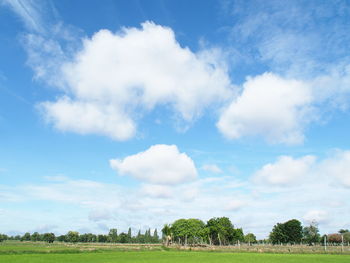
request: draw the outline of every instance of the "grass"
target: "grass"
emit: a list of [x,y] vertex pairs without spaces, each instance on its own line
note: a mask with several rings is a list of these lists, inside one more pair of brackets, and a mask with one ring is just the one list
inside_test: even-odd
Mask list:
[[229,263],[246,263],[273,263],[277,262],[294,263],[346,263],[350,262],[350,255],[320,254],[283,254],[244,252],[201,251],[189,251],[170,249],[164,249],[159,245],[134,245],[88,244],[71,244],[59,243],[49,244],[38,242],[5,242],[0,244],[0,263],[7,263],[81,263],[163,263]]
[[67,263],[143,263],[183,263],[233,263],[237,262],[242,263],[273,263],[277,262],[294,263],[299,263],[303,262],[312,263],[346,263],[350,262],[350,255],[323,255],[319,254],[315,255],[311,254],[275,254],[241,253],[221,253],[199,252],[177,251],[124,251],[115,251],[113,252],[90,253],[70,254],[38,254],[0,255],[0,262],[13,263],[51,263]]

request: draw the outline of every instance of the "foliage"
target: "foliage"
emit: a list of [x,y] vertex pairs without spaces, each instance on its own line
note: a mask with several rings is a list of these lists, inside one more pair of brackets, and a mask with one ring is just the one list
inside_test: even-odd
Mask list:
[[205,226],[204,222],[198,219],[181,219],[177,220],[172,224],[171,229],[174,239],[177,240],[183,244],[188,244],[198,243],[201,238],[202,238],[203,234],[203,230]]
[[8,236],[4,234],[0,234],[0,242],[4,242],[3,241],[8,239]]
[[118,234],[117,229],[113,228],[115,229],[110,229],[109,231],[108,238],[109,242],[116,243],[118,242]]
[[347,229],[340,229],[338,232],[338,233],[343,234],[347,233],[350,231]]
[[247,243],[251,243],[249,244],[256,243],[257,243],[256,237],[253,233],[249,233],[244,236],[244,241]]
[[321,236],[320,237],[318,226],[316,222],[312,222],[310,225],[303,228],[303,240],[310,245],[313,244],[320,242]]
[[31,236],[29,232],[25,233],[21,239],[21,241],[30,241],[31,240]]
[[242,238],[242,237],[241,233],[235,233],[234,227],[229,218],[225,217],[221,217],[219,218],[214,218],[210,219],[207,223],[207,226],[209,230],[209,234],[212,244],[217,245],[223,245],[228,244],[231,242],[239,240],[238,238]]
[[53,233],[47,233],[43,234],[42,240],[49,243],[53,243],[55,239],[55,234]]
[[272,231],[269,236],[270,240],[273,244],[284,243],[300,243],[303,236],[301,222],[295,219],[293,219],[283,223],[278,223],[273,227]]
[[350,232],[345,232],[343,235],[344,242],[350,242]]
[[69,231],[66,235],[66,241],[68,242],[75,243],[79,241],[79,233],[74,231]]
[[333,233],[335,234],[329,234],[327,237],[328,242],[333,243],[341,243],[342,241],[342,235],[338,233]]

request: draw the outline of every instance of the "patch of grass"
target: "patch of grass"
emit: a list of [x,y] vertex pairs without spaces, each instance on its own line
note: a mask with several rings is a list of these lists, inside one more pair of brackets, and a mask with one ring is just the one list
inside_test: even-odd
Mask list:
[[188,263],[246,263],[278,263],[282,262],[291,263],[300,263],[304,262],[311,263],[346,263],[350,262],[350,255],[337,255],[287,254],[235,253],[215,253],[187,251],[129,251],[115,251],[113,252],[91,253],[69,254],[33,254],[11,255],[0,255],[0,262],[13,263],[20,263],[24,262],[29,263],[45,263],[49,262],[56,263],[63,263],[67,262],[74,263],[177,263],[181,262]]

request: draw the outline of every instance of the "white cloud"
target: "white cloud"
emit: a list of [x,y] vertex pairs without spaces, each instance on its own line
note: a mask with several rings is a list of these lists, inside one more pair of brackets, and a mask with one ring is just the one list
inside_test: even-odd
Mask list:
[[227,100],[232,94],[230,81],[219,50],[204,50],[194,53],[187,48],[182,48],[175,38],[174,32],[169,28],[157,25],[151,22],[144,22],[141,29],[135,28],[124,28],[121,32],[113,33],[107,30],[100,30],[90,39],[85,39],[82,50],[76,54],[71,62],[62,64],[62,72],[59,77],[65,81],[64,95],[55,102],[43,102],[41,107],[47,120],[53,123],[56,128],[63,131],[70,131],[85,134],[90,133],[106,135],[117,140],[124,140],[134,136],[135,132],[137,119],[157,106],[166,105],[173,109],[175,116],[180,117],[186,122],[190,122],[199,117],[205,108],[214,103],[218,103]]
[[301,183],[302,179],[310,174],[311,170],[311,166],[315,163],[315,156],[306,156],[298,159],[294,159],[289,156],[282,156],[274,163],[270,163],[265,165],[258,171],[254,174],[253,179],[256,182],[260,182],[278,186],[289,186],[290,184]]
[[184,153],[180,153],[176,145],[154,145],[145,151],[126,157],[122,160],[118,159],[114,159],[110,160],[111,167],[117,171],[119,175],[129,175],[139,180],[154,184],[177,184],[193,180],[197,178],[197,171],[192,159]]
[[217,124],[220,131],[229,139],[237,139],[246,136],[260,135],[266,138],[269,142],[276,143],[296,144],[303,142],[304,138],[303,130],[305,125],[315,118],[312,109],[313,96],[310,88],[303,82],[291,79],[284,79],[272,73],[267,73],[248,79],[243,85],[243,90],[241,95],[236,99],[223,111]]
[[231,211],[236,211],[240,209],[246,205],[247,203],[246,201],[240,200],[232,200],[231,202],[230,200],[226,206],[226,210]]
[[204,165],[200,168],[206,171],[218,174],[218,173],[222,173],[222,171],[217,165],[213,164],[206,164]]
[[153,197],[156,198],[169,198],[173,196],[173,190],[169,186],[161,185],[148,184],[144,184],[141,189],[141,193],[147,196]]
[[97,208],[92,210],[91,210],[88,216],[88,219],[95,222],[106,220],[108,220],[112,218],[111,212],[110,211],[106,209]]
[[327,221],[329,217],[328,213],[326,211],[320,210],[309,210],[303,217],[303,219],[309,223],[316,221],[318,223],[323,223]]
[[335,183],[345,186],[350,188],[350,151],[340,151],[340,150],[336,152],[334,156],[325,160],[320,164],[319,171],[321,173],[327,177],[332,178],[334,179]]

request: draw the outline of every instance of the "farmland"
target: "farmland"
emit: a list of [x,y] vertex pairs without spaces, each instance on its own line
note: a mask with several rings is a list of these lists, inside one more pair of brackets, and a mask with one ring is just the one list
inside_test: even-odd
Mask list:
[[[106,263],[121,262],[145,263],[150,262],[154,263],[161,262],[187,262],[191,263],[198,262],[204,263],[208,262],[250,262],[263,263],[284,262],[297,263],[301,262],[340,263],[350,262],[350,254],[341,254],[335,250],[326,254],[320,250],[316,251],[308,250],[295,247],[289,247],[289,254],[284,250],[278,250],[277,246],[273,247],[277,250],[267,250],[267,246],[260,246],[256,253],[252,248],[258,248],[253,246],[250,250],[244,246],[239,249],[236,247],[228,247],[206,248],[179,248],[174,247],[167,249],[159,245],[139,245],[101,244],[97,243],[91,244],[64,244],[56,242],[50,245],[39,242],[4,242],[0,247],[0,262],[12,263],[23,262],[29,263],[52,262],[58,263],[69,262],[75,263],[82,262]],[[344,253],[349,253],[347,246]]]

